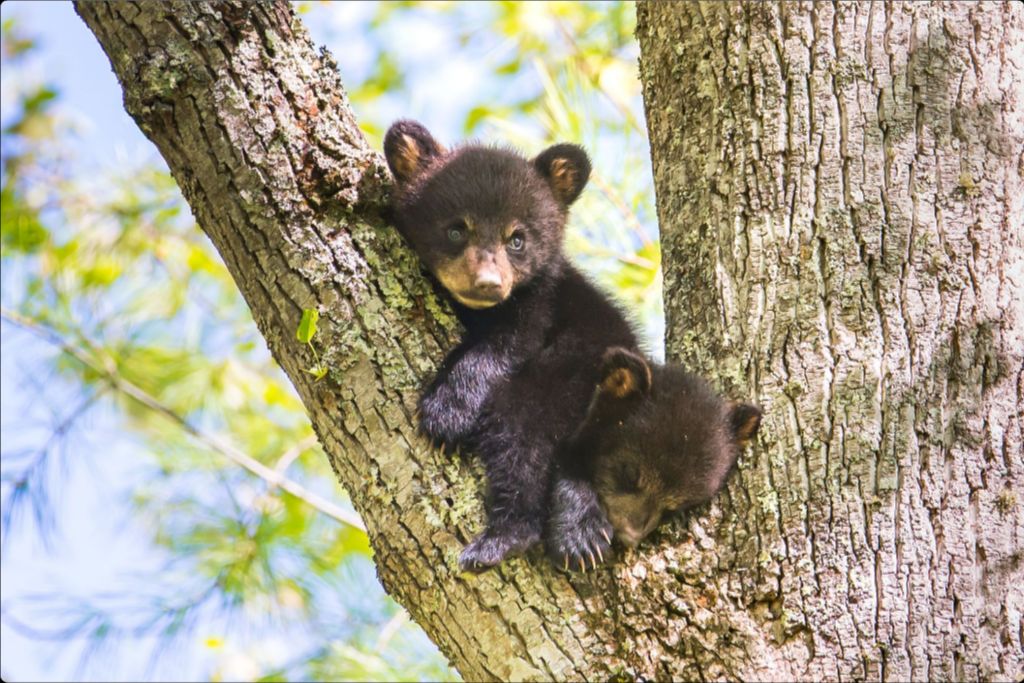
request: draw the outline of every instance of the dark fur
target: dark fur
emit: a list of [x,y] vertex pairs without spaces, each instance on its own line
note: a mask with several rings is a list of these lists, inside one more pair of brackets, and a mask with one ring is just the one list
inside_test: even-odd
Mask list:
[[[541,539],[548,516],[549,491],[573,490],[573,500],[589,500],[589,504],[554,508],[548,528],[547,547],[579,560],[592,550],[608,551],[609,524],[585,482],[551,477],[557,447],[579,427],[600,374],[600,359],[609,346],[636,348],[638,342],[622,314],[564,258],[562,244],[568,207],[582,191],[591,167],[584,151],[573,145],[555,145],[530,161],[511,150],[472,145],[445,151],[421,124],[400,120],[389,129],[383,147],[397,182],[393,204],[393,220],[426,265],[455,299],[455,310],[467,331],[462,341],[450,354],[420,399],[421,428],[431,439],[471,449],[484,459],[489,485],[487,529],[466,547],[459,561],[465,569],[478,570],[497,564],[509,555],[523,552]],[[522,250],[512,250],[515,233],[526,241]],[[451,235],[466,228],[466,241],[453,241]],[[567,497],[554,495],[555,506]]]
[[[600,380],[581,428],[567,441],[560,461],[571,477],[590,484],[613,527],[616,539],[632,547],[655,528],[666,512],[685,509],[708,501],[722,488],[743,446],[757,434],[762,412],[753,405],[725,402],[701,379],[677,366],[651,364],[628,349],[610,349],[603,359]],[[559,505],[591,506],[590,491],[584,491],[582,501],[579,496]]]

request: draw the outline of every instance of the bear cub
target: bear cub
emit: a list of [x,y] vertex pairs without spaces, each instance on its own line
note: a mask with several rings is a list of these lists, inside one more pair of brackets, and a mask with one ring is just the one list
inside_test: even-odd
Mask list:
[[550,493],[573,496],[583,507],[557,506],[567,516],[548,525],[547,545],[579,557],[596,549],[600,554],[609,549],[611,528],[587,480],[559,480],[554,468],[557,447],[576,431],[586,415],[591,395],[600,378],[601,358],[609,347],[637,348],[637,341],[623,314],[566,259],[562,247],[568,211],[589,179],[590,162],[582,147],[557,143],[530,160],[509,149],[468,143],[446,150],[420,123],[404,120],[392,124],[384,139],[385,156],[396,182],[392,198],[392,220],[427,268],[454,300],[454,309],[466,331],[462,340],[449,354],[419,400],[420,426],[427,436],[450,447],[459,446],[482,456],[488,480],[487,528],[465,548],[459,560],[462,569],[481,571],[540,542],[549,518]]
[[[723,486],[742,449],[756,435],[761,419],[761,410],[750,404],[725,402],[701,379],[678,366],[651,364],[630,349],[612,348],[603,355],[600,377],[583,423],[561,449],[558,466],[564,473],[554,492],[550,525],[585,516],[581,509],[593,503],[590,499],[580,500],[569,491],[559,492],[566,482],[581,481],[591,484],[614,531],[615,539],[632,548],[655,528],[666,513],[682,510],[709,501]],[[577,537],[564,548],[548,547],[555,561],[567,568],[586,570],[586,559],[596,568],[597,558],[603,559],[602,548],[593,548],[580,555],[578,549],[586,540]],[[553,538],[572,538],[574,529],[552,529]]]

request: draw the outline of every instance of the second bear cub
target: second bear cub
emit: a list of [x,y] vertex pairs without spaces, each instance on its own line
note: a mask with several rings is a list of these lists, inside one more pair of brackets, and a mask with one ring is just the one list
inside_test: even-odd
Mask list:
[[[429,437],[452,446],[461,445],[483,457],[489,485],[486,529],[465,548],[459,560],[463,569],[480,570],[497,564],[507,557],[524,551],[540,540],[549,517],[549,495],[556,448],[579,427],[584,418],[593,388],[598,383],[601,357],[609,346],[637,349],[637,340],[621,312],[568,262],[561,249],[568,211],[588,180],[591,165],[583,148],[568,144],[553,145],[531,160],[507,149],[468,144],[447,150],[421,124],[411,121],[398,121],[389,128],[384,141],[385,155],[396,181],[392,204],[394,222],[426,266],[455,300],[455,310],[466,331],[461,343],[449,353],[437,375],[420,399],[420,426]],[[576,556],[609,550],[611,526],[597,504],[596,494],[585,480],[557,481],[554,493],[588,503],[580,508],[554,504],[564,517],[549,525],[548,545]]]
[[[588,482],[595,490],[619,541],[631,548],[654,529],[666,513],[689,508],[710,500],[723,486],[742,448],[756,435],[761,419],[761,410],[750,404],[723,401],[702,379],[683,370],[680,366],[651,364],[628,349],[611,348],[602,360],[599,384],[595,390],[584,422],[565,443],[558,462],[562,475],[555,486],[551,524],[583,516],[582,509],[592,505],[591,499],[576,499],[571,490],[559,491],[575,480]],[[586,569],[585,558],[595,567],[597,558],[603,559],[603,548],[594,548],[580,555],[581,538],[565,547],[549,546],[553,559],[567,567]],[[553,530],[552,538],[573,538],[573,528]]]

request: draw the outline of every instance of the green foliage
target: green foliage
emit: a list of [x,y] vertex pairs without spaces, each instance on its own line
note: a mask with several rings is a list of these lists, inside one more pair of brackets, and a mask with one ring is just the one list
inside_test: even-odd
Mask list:
[[300,323],[297,329],[296,336],[299,341],[308,345],[315,358],[316,364],[311,368],[304,369],[306,372],[314,376],[317,382],[325,377],[328,371],[326,367],[321,362],[312,343],[312,339],[316,332],[316,324],[319,317],[319,312],[314,309],[304,309]]
[[2,248],[0,257],[7,256],[9,251],[24,254],[31,254],[39,251],[49,238],[49,233],[39,220],[36,212],[31,210],[19,195],[15,194],[12,188],[5,186],[0,193],[0,244]]
[[314,309],[304,309],[302,317],[296,333],[297,338],[300,342],[309,344],[316,332],[316,325],[319,318],[319,312]]
[[[226,268],[193,221],[170,174],[151,163],[88,172],[64,151],[75,130],[57,111],[64,98],[56,84],[6,79],[4,101],[15,103],[4,119],[0,251],[3,267],[6,353],[11,320],[30,321],[50,344],[58,339],[76,353],[54,353],[27,373],[47,372],[79,389],[76,402],[61,406],[56,422],[69,424],[91,410],[113,411],[138,449],[143,476],[127,502],[167,561],[149,591],[127,587],[118,601],[53,594],[25,606],[5,605],[5,613],[29,623],[38,608],[66,616],[60,637],[102,642],[155,634],[166,644],[199,638],[213,658],[210,679],[451,680],[454,674],[395,603],[376,596],[367,535],[240,467],[196,433],[209,436],[331,499],[346,502],[294,390],[271,358]],[[660,261],[635,60],[633,5],[622,2],[481,3],[381,2],[342,39],[366,41],[372,52],[367,73],[357,82],[342,74],[365,133],[376,146],[393,115],[381,103],[404,100],[430,65],[418,64],[388,37],[393,26],[427,21],[455,46],[451,59],[483,60],[487,87],[464,104],[459,128],[465,135],[508,141],[532,153],[558,140],[581,141],[595,154],[593,183],[575,207],[567,247],[579,262],[655,331],[660,319]],[[32,532],[19,509],[31,505],[40,529],[47,528],[47,466],[62,453],[50,442],[27,455],[4,452],[4,522],[7,535]],[[289,634],[292,659],[267,663],[230,625],[269,622],[272,631]],[[12,19],[3,23],[2,57],[5,73],[17,72],[39,49]],[[314,363],[306,372],[327,376],[314,344],[319,311],[308,309],[296,331],[296,341],[309,346]],[[304,3],[298,7],[307,23],[350,9],[344,5]],[[128,384],[152,399],[148,404],[123,391]],[[114,656],[95,648],[95,657]]]

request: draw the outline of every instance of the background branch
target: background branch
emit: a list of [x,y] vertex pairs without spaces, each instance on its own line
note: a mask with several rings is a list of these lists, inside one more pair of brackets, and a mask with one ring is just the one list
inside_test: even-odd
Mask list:
[[366,529],[359,517],[335,504],[283,475],[283,468],[279,466],[293,451],[297,454],[316,443],[301,442],[284,454],[275,468],[270,468],[215,436],[197,428],[168,406],[118,374],[111,363],[101,364],[86,351],[71,344],[57,332],[41,323],[13,311],[0,309],[1,318],[26,330],[55,346],[62,352],[72,357],[105,379],[113,390],[132,399],[148,409],[163,416],[178,426],[198,442],[264,480],[273,487],[278,487],[335,520],[365,533]]

